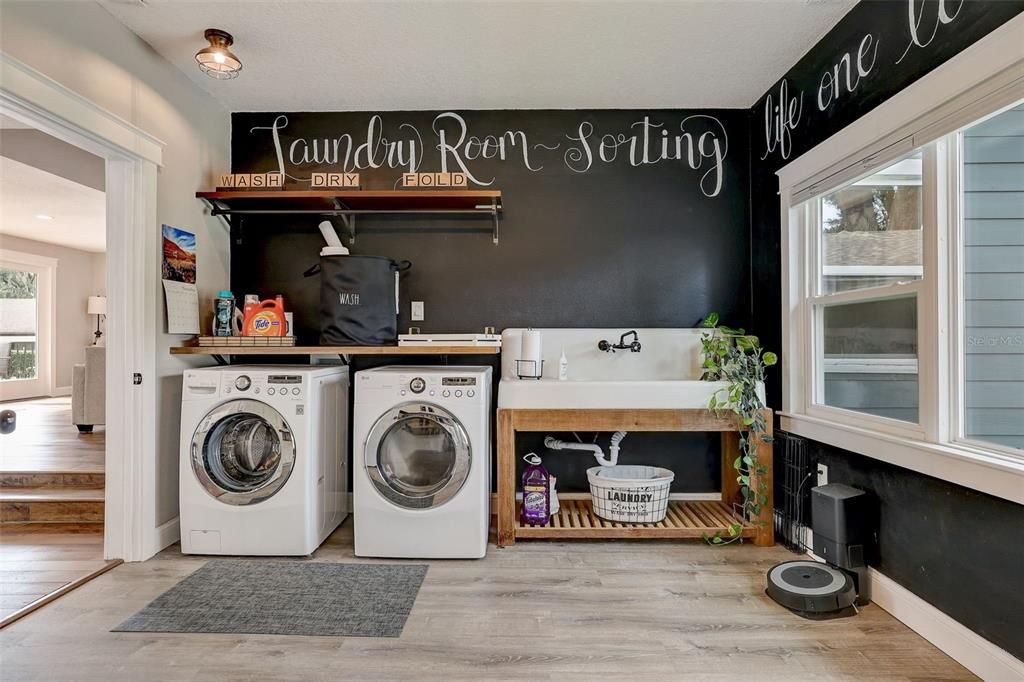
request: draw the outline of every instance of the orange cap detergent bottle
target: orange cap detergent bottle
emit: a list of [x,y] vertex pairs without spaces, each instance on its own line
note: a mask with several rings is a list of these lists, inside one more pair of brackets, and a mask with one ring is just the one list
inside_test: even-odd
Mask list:
[[284,336],[286,330],[285,313],[282,295],[277,295],[275,299],[264,300],[256,304],[250,303],[248,295],[245,307],[243,329],[243,336],[262,336],[269,337]]

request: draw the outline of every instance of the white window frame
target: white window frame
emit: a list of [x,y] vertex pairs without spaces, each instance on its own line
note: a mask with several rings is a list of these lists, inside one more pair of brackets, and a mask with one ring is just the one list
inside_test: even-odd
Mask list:
[[[783,429],[809,438],[1024,504],[1024,458],[1018,450],[963,438],[962,303],[960,299],[962,234],[959,205],[960,169],[960,129],[1007,108],[1024,97],[1024,14],[1015,18],[778,171],[780,181],[783,295]],[[918,148],[923,148],[923,278],[919,281],[819,296],[819,231],[808,201],[878,169]],[[919,423],[915,424],[823,405],[812,395],[819,372],[813,303],[873,300],[897,294],[916,294],[918,311]]]
[[0,384],[0,400],[19,400],[54,395],[54,377],[56,373],[55,333],[56,327],[56,299],[55,299],[58,259],[19,251],[0,248],[0,264],[36,274],[37,283],[36,378],[30,382],[39,389],[26,393],[17,386],[18,382]]

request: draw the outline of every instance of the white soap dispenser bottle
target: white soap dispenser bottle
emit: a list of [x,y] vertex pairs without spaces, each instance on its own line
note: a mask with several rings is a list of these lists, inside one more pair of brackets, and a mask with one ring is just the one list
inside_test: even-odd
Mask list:
[[559,364],[559,370],[558,377],[560,381],[566,381],[568,378],[568,362],[563,346],[561,353]]

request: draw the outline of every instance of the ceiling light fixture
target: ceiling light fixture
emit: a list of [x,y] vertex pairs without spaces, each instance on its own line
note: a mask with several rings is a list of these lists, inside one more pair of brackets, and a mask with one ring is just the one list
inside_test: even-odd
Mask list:
[[49,220],[53,220],[53,217],[49,215],[43,214],[36,214],[34,217],[40,220],[49,221]]
[[232,79],[238,76],[242,66],[241,61],[228,49],[233,43],[233,37],[228,33],[218,29],[210,28],[205,31],[205,37],[211,45],[196,53],[195,58],[202,72],[211,77],[220,80]]

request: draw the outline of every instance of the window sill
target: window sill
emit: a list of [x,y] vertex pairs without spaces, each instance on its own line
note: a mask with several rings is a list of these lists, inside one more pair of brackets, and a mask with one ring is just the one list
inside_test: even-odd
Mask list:
[[883,433],[802,414],[779,413],[781,428],[793,434],[857,453],[1024,505],[1024,458],[1002,455],[960,445],[929,443]]

